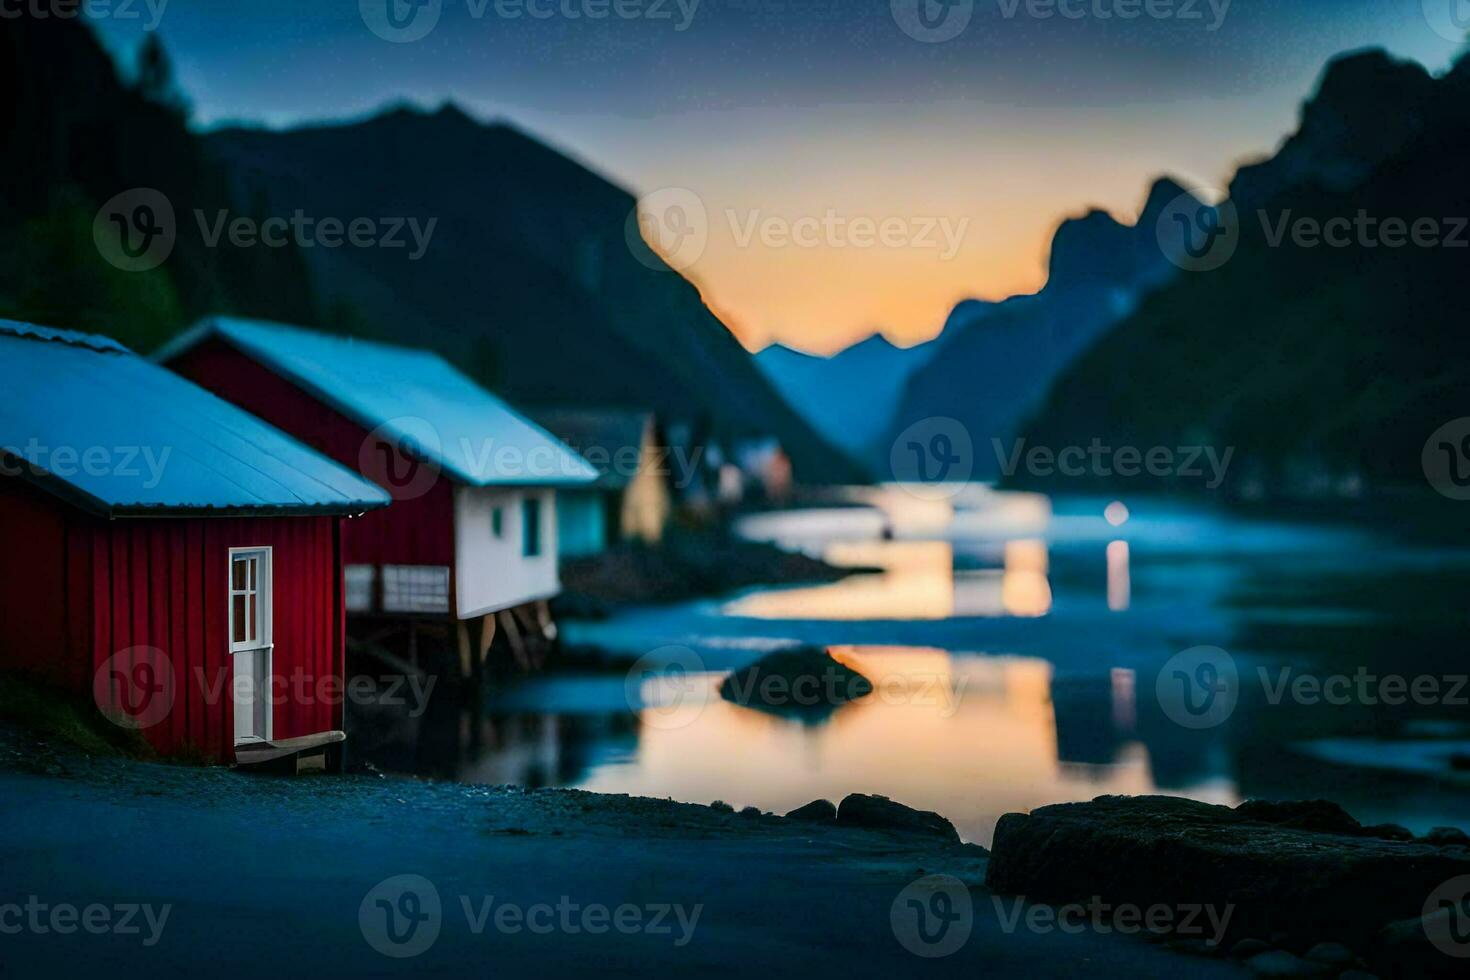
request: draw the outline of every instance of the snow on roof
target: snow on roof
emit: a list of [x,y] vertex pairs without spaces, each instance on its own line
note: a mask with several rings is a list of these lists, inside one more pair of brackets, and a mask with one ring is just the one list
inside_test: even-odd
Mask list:
[[436,353],[327,334],[275,323],[210,316],[155,353],[155,360],[166,362],[212,337],[223,340],[372,431],[411,447],[458,481],[475,486],[507,485],[568,486],[589,484],[599,479],[598,471],[548,432],[465,376]]
[[388,504],[390,498],[379,488],[262,421],[104,337],[0,320],[0,363],[7,390],[0,402],[0,450],[17,458],[6,461],[4,473],[29,477],[77,504],[111,517],[167,512],[353,513]]

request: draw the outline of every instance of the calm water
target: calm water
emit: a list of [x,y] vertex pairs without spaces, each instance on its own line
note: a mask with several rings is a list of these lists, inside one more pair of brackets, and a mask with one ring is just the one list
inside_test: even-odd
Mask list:
[[[877,568],[832,585],[758,590],[735,597],[626,612],[607,622],[562,624],[569,642],[676,663],[695,672],[628,683],[623,671],[542,677],[517,683],[496,695],[486,716],[473,720],[442,704],[374,749],[381,766],[478,782],[557,785],[783,811],[816,798],[871,791],[949,816],[967,839],[987,844],[1002,813],[1103,794],[1164,792],[1229,804],[1248,796],[1337,798],[1365,822],[1397,822],[1420,832],[1436,825],[1470,823],[1470,773],[1455,757],[1470,761],[1470,688],[1456,688],[1470,666],[1464,643],[1470,553],[1405,543],[1386,530],[1280,523],[1145,501],[1069,500],[971,490],[955,501],[920,501],[888,489],[861,506],[766,515],[746,521],[740,530],[853,567]],[[875,681],[878,690],[813,724],[739,707],[713,693],[725,673],[770,650],[798,643],[819,644]],[[1191,729],[1174,721],[1156,686],[1162,669],[1182,650],[1203,645],[1225,649],[1240,676],[1238,704],[1218,726]],[[1397,706],[1364,703],[1387,675],[1433,677],[1440,694]],[[1340,703],[1311,703],[1312,679],[1369,677],[1331,689]],[[1279,692],[1306,673],[1307,697]]]

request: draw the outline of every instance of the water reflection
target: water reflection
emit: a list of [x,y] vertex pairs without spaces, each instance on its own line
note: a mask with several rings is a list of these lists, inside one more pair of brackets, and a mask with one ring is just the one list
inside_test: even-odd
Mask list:
[[726,615],[766,619],[872,620],[941,620],[956,614],[956,589],[952,546],[945,542],[870,542],[835,542],[824,552],[825,561],[842,567],[883,569],[879,572],[856,574],[833,584],[811,587],[757,592],[727,604],[723,610]]
[[1043,540],[1019,540],[1007,542],[1004,548],[1004,571],[1002,576],[1001,605],[1004,613],[1017,617],[1032,618],[1044,616],[1051,609],[1052,595],[1048,578],[1049,562],[1047,546]]
[[[875,681],[875,694],[840,708],[826,724],[812,729],[715,699],[678,729],[641,726],[637,753],[620,764],[601,767],[578,785],[594,791],[640,793],[700,802],[716,799],[781,812],[819,797],[838,799],[853,791],[880,793],[951,817],[967,839],[988,843],[1000,813],[1108,793],[1147,793],[1155,788],[1146,747],[1120,752],[1125,736],[1116,726],[1115,686],[1055,697],[1051,668],[1045,661],[1021,657],[956,656],[936,649],[834,648],[834,654]],[[1233,799],[1227,791],[1208,794],[1225,802]]]
[[[1262,691],[1245,691],[1233,718],[1215,729],[1186,730],[1166,717],[1154,693],[1158,669],[1184,646],[1211,641],[1228,647],[1242,662],[1354,665],[1384,658],[1398,671],[1411,654],[1419,668],[1464,673],[1457,656],[1470,563],[1323,526],[1284,525],[1181,510],[1158,511],[1136,500],[1122,524],[1106,519],[1107,500],[1051,509],[1027,497],[984,512],[967,503],[902,507],[892,541],[883,539],[886,511],[848,509],[763,516],[763,529],[806,538],[805,548],[839,564],[876,569],[828,586],[760,591],[732,599],[626,612],[601,623],[564,623],[573,641],[639,656],[668,643],[696,649],[709,672],[686,676],[692,687],[630,709],[622,672],[527,678],[500,691],[482,718],[468,717],[452,695],[420,719],[349,720],[354,752],[386,769],[488,783],[553,784],[783,811],[816,798],[871,791],[946,814],[969,840],[988,844],[1000,814],[1108,793],[1173,793],[1227,804],[1248,796],[1335,798],[1370,822],[1398,822],[1417,831],[1464,821],[1470,788],[1446,783],[1445,744],[1428,747],[1424,774],[1405,771],[1396,724],[1454,720],[1450,712],[1322,709],[1264,702]],[[822,645],[877,684],[874,693],[808,725],[724,702],[715,692],[726,671],[795,641]],[[949,519],[947,540],[918,540],[918,528]]]
[[[722,674],[689,675],[683,698],[633,711],[619,703],[620,679],[597,676],[520,684],[501,707],[476,720],[456,707],[427,713],[411,731],[397,731],[398,743],[420,748],[399,756],[399,768],[483,784],[572,785],[591,790],[709,802],[720,799],[782,813],[818,797],[837,799],[851,792],[875,792],[950,816],[966,839],[988,844],[1000,813],[1108,793],[1148,793],[1161,785],[1153,763],[1155,744],[1137,736],[1133,672],[1115,669],[1098,678],[1058,678],[1044,660],[1015,656],[959,655],[936,649],[895,647],[835,647],[832,655],[874,681],[874,693],[840,708],[819,725],[806,725],[726,702],[716,693]],[[1233,802],[1231,787],[1207,773],[1190,785],[1191,796]],[[1209,770],[1210,743],[1196,740],[1190,770]],[[577,713],[556,709],[570,701],[583,706]]]
[[941,541],[847,541],[831,543],[823,553],[824,560],[840,567],[882,569],[876,572],[863,572],[834,583],[810,587],[758,591],[727,603],[721,608],[724,615],[772,620],[878,621],[883,620],[933,621],[961,617],[1042,617],[1050,611],[1052,603],[1047,543],[1039,538],[1004,542],[1001,569],[956,570],[954,545]]
[[1132,591],[1130,569],[1130,549],[1127,541],[1117,540],[1109,543],[1106,554],[1107,558],[1107,599],[1109,609],[1116,612],[1126,611],[1130,607]]

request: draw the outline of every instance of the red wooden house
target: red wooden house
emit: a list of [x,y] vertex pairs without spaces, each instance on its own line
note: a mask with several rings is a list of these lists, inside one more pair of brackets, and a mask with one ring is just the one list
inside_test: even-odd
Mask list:
[[117,723],[139,729],[162,754],[198,754],[215,761],[260,761],[303,752],[320,755],[324,746],[341,740],[345,602],[341,557],[345,518],[388,503],[382,490],[252,416],[106,338],[0,321],[0,359],[7,389],[0,399],[0,541],[0,623],[0,668],[95,697],[99,708]]
[[390,491],[393,505],[352,522],[344,539],[349,613],[389,625],[372,635],[387,636],[394,621],[406,623],[411,644],[421,623],[454,625],[463,666],[469,670],[483,658],[500,625],[518,655],[528,633],[550,633],[546,601],[559,591],[556,488],[592,486],[599,473],[566,445],[431,352],[335,336],[279,324],[212,316],[185,333],[155,356],[161,363],[288,432]]

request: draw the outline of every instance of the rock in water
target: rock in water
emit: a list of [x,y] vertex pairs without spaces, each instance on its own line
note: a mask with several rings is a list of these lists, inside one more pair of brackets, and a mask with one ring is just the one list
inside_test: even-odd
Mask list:
[[740,705],[812,721],[823,720],[843,704],[872,692],[873,684],[860,673],[834,659],[824,649],[806,647],[797,649],[777,651],[744,668],[731,673],[720,685],[720,694],[724,699]]
[[785,815],[787,819],[818,823],[831,823],[837,820],[837,808],[831,801],[824,799],[818,799],[791,811]]
[[[1357,945],[1392,921],[1419,915],[1427,897],[1444,882],[1470,872],[1470,855],[1458,849],[1370,837],[1318,804],[1231,808],[1169,797],[1101,797],[1091,802],[1043,807],[1028,814],[1006,814],[997,825],[986,884],[994,891],[1059,904],[1099,898],[1111,904],[1197,906],[1231,911],[1226,940],[1285,932],[1303,948],[1328,940]],[[1292,825],[1299,822],[1339,827],[1348,832],[1328,833]],[[1254,814],[1287,818],[1265,822]]]
[[939,838],[950,843],[959,844],[959,836],[953,825],[947,819],[931,811],[920,811],[877,795],[852,794],[843,799],[837,813],[837,822],[854,826],[919,834]]

